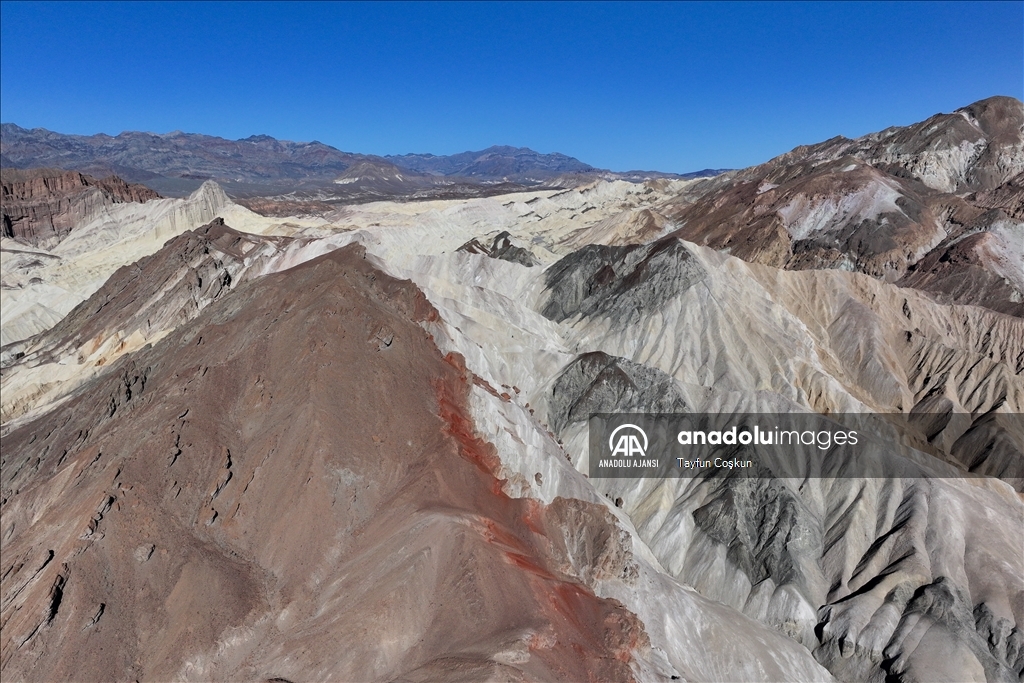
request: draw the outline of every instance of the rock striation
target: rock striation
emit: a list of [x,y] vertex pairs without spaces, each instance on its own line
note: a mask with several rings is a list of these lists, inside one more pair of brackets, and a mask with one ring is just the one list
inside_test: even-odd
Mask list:
[[170,237],[213,220],[230,202],[218,186],[209,182],[186,199],[155,199],[142,204],[131,202],[110,204],[90,219],[71,230],[53,248],[32,247],[12,238],[4,238],[0,250],[0,319],[2,323],[2,341],[4,345],[22,340],[50,327],[102,285],[109,276],[120,267],[156,251]]
[[64,171],[49,169],[34,169],[27,171],[5,168],[2,173],[0,212],[3,235],[33,247],[53,248],[75,227],[87,223],[96,217],[110,205],[127,202],[140,203],[160,198],[159,194],[142,185],[127,183],[116,176],[99,179],[73,171]]
[[587,246],[571,254],[552,266],[545,275],[550,295],[542,310],[546,317],[559,321],[579,316],[586,317],[601,316],[614,321],[615,325],[628,326],[658,310],[668,301],[701,281],[705,275],[704,270],[677,239],[670,237],[642,246],[611,247],[602,245]]
[[174,237],[158,253],[116,270],[101,288],[67,314],[58,324],[26,341],[3,347],[0,365],[4,395],[0,410],[4,423],[33,411],[34,407],[59,400],[123,355],[155,342],[169,332],[194,319],[204,309],[247,278],[253,272],[257,274],[285,252],[295,241],[287,237],[263,237],[234,231],[219,218],[206,225]]

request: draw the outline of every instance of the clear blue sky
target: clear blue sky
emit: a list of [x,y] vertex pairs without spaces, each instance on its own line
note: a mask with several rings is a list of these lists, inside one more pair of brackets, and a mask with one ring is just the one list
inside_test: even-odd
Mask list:
[[183,130],[235,138],[261,133],[292,140],[319,140],[348,151],[382,154],[421,152],[449,154],[503,143],[565,153],[602,168],[676,171],[753,165],[794,147],[840,134],[852,137],[893,125],[907,124],[997,94],[1024,97],[1024,3],[793,3],[518,4],[138,3],[133,4],[2,2],[0,6],[0,120],[77,134]]

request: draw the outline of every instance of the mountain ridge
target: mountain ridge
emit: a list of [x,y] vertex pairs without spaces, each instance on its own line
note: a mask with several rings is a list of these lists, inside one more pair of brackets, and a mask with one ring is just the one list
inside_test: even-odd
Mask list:
[[[127,130],[115,136],[102,133],[91,135],[62,134],[43,128],[26,129],[11,122],[0,124],[0,162],[5,167],[31,168],[51,166],[98,175],[118,175],[129,182],[144,183],[161,193],[177,196],[193,191],[203,179],[218,180],[230,194],[273,194],[258,188],[283,191],[328,187],[354,167],[364,163],[376,167],[394,165],[412,176],[421,176],[406,187],[388,189],[392,193],[417,190],[435,183],[443,186],[453,181],[482,183],[511,182],[527,186],[538,185],[571,174],[595,174],[618,177],[616,172],[596,167],[559,152],[541,154],[529,148],[502,145],[450,155],[414,154],[384,156],[343,151],[318,141],[294,142],[260,134],[234,140],[205,134],[176,131],[163,134]],[[651,171],[644,176],[679,178],[688,175]],[[629,170],[622,175],[626,180],[641,173]]]
[[1024,104],[1013,98],[996,96],[908,126],[889,128],[854,139],[836,137],[816,144],[799,146],[762,164],[709,180],[697,196],[680,195],[658,209],[678,225],[678,237],[740,256],[745,260],[788,269],[848,269],[932,293],[944,301],[979,305],[1020,317],[1024,315],[1024,270],[1020,258],[1024,234],[1024,191]]

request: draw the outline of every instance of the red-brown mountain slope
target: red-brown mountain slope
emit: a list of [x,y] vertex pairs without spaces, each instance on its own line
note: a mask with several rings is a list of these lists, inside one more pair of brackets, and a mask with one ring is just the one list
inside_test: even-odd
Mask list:
[[121,361],[51,413],[6,435],[3,452],[2,668],[12,680],[332,680],[339,681],[465,679],[631,680],[630,659],[646,638],[637,618],[615,601],[597,597],[573,576],[562,537],[566,530],[589,537],[604,571],[629,571],[607,559],[620,557],[607,511],[579,501],[550,504],[507,498],[494,474],[494,448],[477,437],[465,403],[470,380],[458,357],[444,357],[417,322],[437,315],[420,291],[369,266],[359,247],[348,247],[239,289],[157,344]]

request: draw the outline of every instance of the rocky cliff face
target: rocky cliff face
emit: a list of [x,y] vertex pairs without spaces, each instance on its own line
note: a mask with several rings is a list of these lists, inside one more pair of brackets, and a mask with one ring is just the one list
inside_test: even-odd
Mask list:
[[3,235],[35,247],[51,248],[61,241],[76,226],[88,223],[110,205],[127,202],[143,203],[161,196],[143,185],[129,184],[114,175],[100,180],[78,172],[43,169],[24,171],[4,168],[1,188],[0,217],[3,223]]
[[993,97],[975,103],[949,114],[939,114],[912,126],[892,128],[851,141],[837,141],[817,146],[808,151],[832,157],[848,155],[862,159],[894,175],[906,174],[919,179],[928,187],[950,193],[991,190],[1024,171],[1024,140],[1021,133],[1024,128],[1024,111],[1020,101],[1010,97]]

